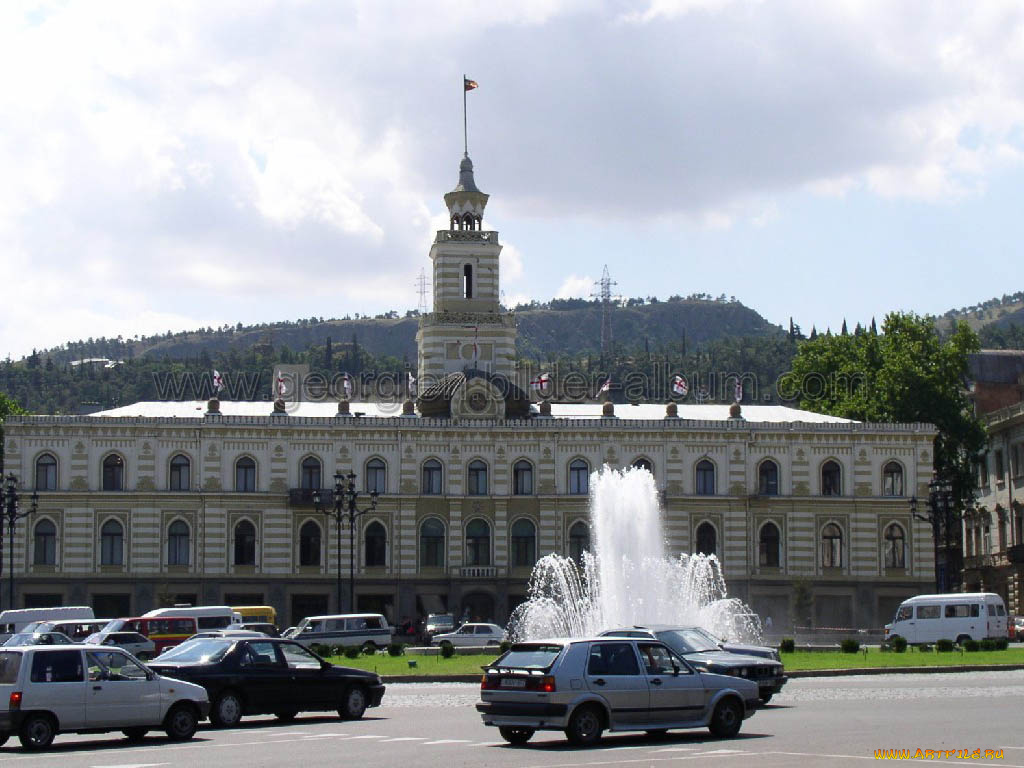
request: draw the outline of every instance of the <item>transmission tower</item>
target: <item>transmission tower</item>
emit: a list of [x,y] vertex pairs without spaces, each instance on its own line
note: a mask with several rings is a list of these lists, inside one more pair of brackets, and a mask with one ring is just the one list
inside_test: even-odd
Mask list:
[[600,299],[602,315],[601,320],[601,354],[603,359],[607,360],[611,352],[612,338],[611,318],[612,300],[611,287],[618,283],[611,280],[607,266],[605,264],[601,279],[593,284],[600,289],[592,293],[591,297]]
[[429,283],[426,277],[424,268],[422,269],[416,281],[419,298],[418,311],[421,316],[427,314],[427,296]]

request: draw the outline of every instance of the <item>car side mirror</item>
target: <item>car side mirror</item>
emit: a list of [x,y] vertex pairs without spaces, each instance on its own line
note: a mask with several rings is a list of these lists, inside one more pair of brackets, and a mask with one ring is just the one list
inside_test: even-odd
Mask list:
[[678,677],[680,673],[680,668],[677,664],[673,663],[673,675],[674,677]]
[[150,670],[147,670],[146,674],[146,678],[148,681],[152,681],[156,679],[156,673]]

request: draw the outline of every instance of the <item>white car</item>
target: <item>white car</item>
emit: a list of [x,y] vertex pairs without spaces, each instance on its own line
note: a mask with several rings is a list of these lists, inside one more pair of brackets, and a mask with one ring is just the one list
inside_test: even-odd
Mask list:
[[131,741],[141,740],[150,729],[163,729],[171,740],[182,741],[192,738],[199,720],[208,716],[210,705],[206,689],[199,685],[159,676],[121,649],[92,645],[77,644],[58,646],[14,646],[0,648],[0,746],[16,733],[26,751],[47,749],[58,732],[100,732],[120,730]]
[[117,647],[127,651],[139,659],[145,661],[151,659],[155,656],[155,642],[148,638],[136,632],[124,631],[114,631],[112,632],[100,632],[89,636],[85,642],[91,644]]
[[484,623],[466,623],[454,632],[436,635],[431,640],[431,644],[435,646],[442,646],[448,644],[454,647],[478,647],[494,645],[499,645],[505,639],[505,630],[496,624]]

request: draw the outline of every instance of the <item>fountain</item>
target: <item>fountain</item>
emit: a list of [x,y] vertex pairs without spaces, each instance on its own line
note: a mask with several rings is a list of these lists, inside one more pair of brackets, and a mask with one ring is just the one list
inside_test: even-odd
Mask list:
[[682,624],[703,626],[718,636],[734,641],[753,642],[760,641],[760,620],[742,601],[727,597],[725,581],[716,555],[682,554],[676,560],[667,556],[657,491],[652,474],[647,469],[631,468],[621,471],[606,467],[592,474],[590,516],[592,552],[584,552],[581,567],[574,560],[553,553],[540,559],[533,569],[528,590],[529,598],[510,616],[509,633],[513,640],[594,635],[605,629],[646,624]]

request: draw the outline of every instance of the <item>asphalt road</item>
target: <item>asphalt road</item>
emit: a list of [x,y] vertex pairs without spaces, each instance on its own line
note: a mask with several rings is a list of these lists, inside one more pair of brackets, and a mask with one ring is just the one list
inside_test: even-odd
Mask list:
[[[540,733],[525,747],[506,746],[495,729],[483,726],[474,708],[478,687],[470,684],[397,684],[389,687],[382,707],[370,710],[362,721],[344,723],[335,717],[306,715],[285,726],[270,718],[247,718],[239,728],[217,731],[204,724],[194,740],[183,744],[170,744],[162,734],[153,733],[140,745],[130,745],[117,734],[93,736],[61,735],[47,753],[23,753],[15,737],[0,751],[0,766],[35,768],[154,768],[185,766],[228,768],[407,767],[583,768],[593,766],[710,766],[729,768],[756,766],[848,766],[876,760],[875,749],[942,750],[981,749],[981,759],[922,757],[918,762],[1024,767],[1024,730],[1021,726],[1020,704],[1024,697],[1024,671],[799,679],[792,681],[772,703],[744,722],[739,738],[716,740],[706,730],[678,731],[658,740],[635,734],[606,734],[600,746],[586,750],[569,747],[561,733]],[[984,757],[986,749],[1003,749],[1003,759]]]

